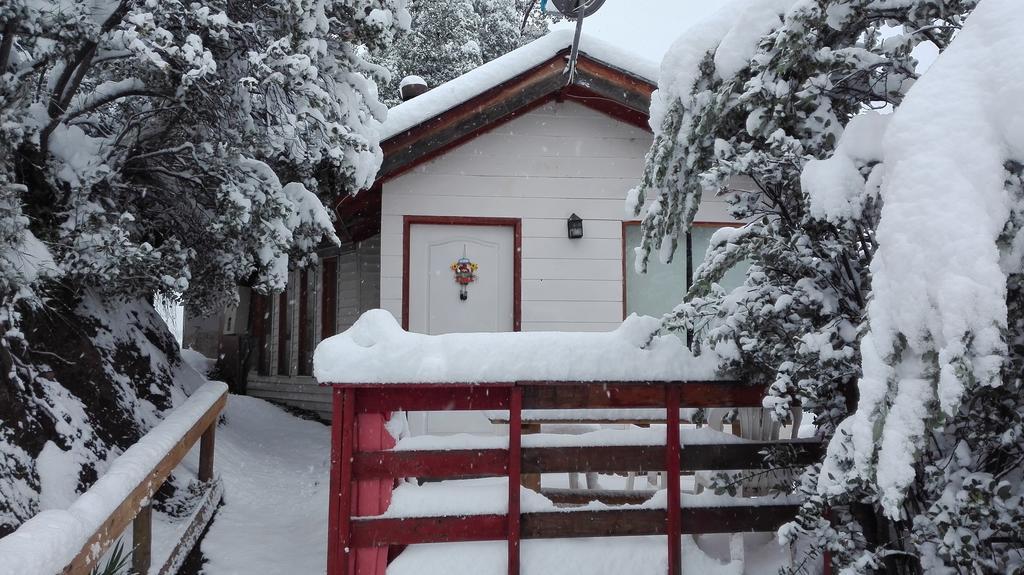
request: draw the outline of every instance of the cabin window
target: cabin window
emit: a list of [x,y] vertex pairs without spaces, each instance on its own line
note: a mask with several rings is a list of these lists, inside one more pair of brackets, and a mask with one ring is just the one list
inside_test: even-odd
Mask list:
[[[635,248],[640,245],[641,227],[639,223],[629,222],[624,227],[624,271],[625,293],[624,311],[627,316],[632,313],[659,317],[669,312],[681,302],[691,283],[690,279],[703,259],[713,234],[721,225],[695,223],[685,242],[680,243],[671,263],[663,264],[655,253],[648,259],[648,268],[645,274],[635,274]],[[745,266],[737,266],[728,272],[721,284],[728,291],[742,284],[745,271]]]
[[[709,246],[712,235],[724,226],[714,224],[694,224],[690,232],[691,255],[692,269],[691,276],[703,261]],[[746,271],[749,267],[749,263],[742,263],[735,266],[728,271],[719,283],[727,292],[743,284]]]

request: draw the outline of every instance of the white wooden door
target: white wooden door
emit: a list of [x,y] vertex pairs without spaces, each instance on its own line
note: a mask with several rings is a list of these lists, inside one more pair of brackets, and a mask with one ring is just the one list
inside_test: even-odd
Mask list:
[[[512,331],[514,323],[514,229],[510,226],[477,226],[422,224],[410,225],[409,305],[409,331],[434,335],[457,332],[491,332]],[[466,286],[466,299],[460,299],[460,287],[451,266],[464,256],[477,266],[474,281]]]
[[[513,331],[514,327],[514,229],[510,226],[426,224],[412,224],[410,228],[409,255],[409,331],[435,335],[449,333]],[[482,412],[411,412],[410,431],[415,435],[465,433],[504,433],[505,427],[492,425]],[[464,256],[477,266],[474,281],[466,286],[466,296],[463,300],[451,266]],[[465,361],[475,361],[474,357],[466,357]]]

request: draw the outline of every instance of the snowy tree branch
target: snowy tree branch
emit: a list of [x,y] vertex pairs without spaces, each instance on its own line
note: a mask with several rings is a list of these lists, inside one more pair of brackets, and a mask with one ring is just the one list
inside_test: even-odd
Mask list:
[[88,114],[102,107],[113,103],[118,100],[130,97],[146,97],[158,99],[171,99],[170,96],[155,91],[139,88],[128,88],[121,91],[109,93],[82,103],[80,107],[70,109],[64,114],[55,120],[59,123],[68,121],[82,115]]

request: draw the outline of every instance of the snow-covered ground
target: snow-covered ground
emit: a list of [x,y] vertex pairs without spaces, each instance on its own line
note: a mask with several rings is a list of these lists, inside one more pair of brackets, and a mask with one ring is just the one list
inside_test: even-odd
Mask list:
[[[645,537],[591,538],[538,540],[522,541],[521,571],[528,574],[587,575],[663,575],[667,570],[667,550],[664,536]],[[408,547],[389,567],[387,575],[502,575],[506,573],[506,542],[500,541],[416,545]],[[701,536],[697,542],[691,537],[683,537],[683,572],[704,575],[732,575],[776,573],[788,558],[779,551],[769,534],[744,535],[745,561],[728,562],[717,558],[729,556],[729,535]]]
[[[225,500],[200,547],[207,561],[202,575],[321,575],[326,567],[327,498],[330,439],[328,426],[295,417],[264,401],[244,396],[231,396],[226,413],[226,422],[218,429],[216,467],[225,484]],[[627,537],[616,538],[525,541],[521,550],[524,573],[662,575],[666,568],[666,549],[664,537]],[[505,573],[505,542],[498,542],[416,545],[408,547],[389,568],[388,575],[479,575]],[[724,535],[683,538],[685,569],[705,575],[776,572],[789,554],[776,545],[770,533],[745,535],[745,566],[729,562],[729,537]],[[420,507],[430,500],[441,502],[440,493],[450,495],[457,491],[462,499],[493,501],[494,511],[504,511],[506,488],[504,478],[428,484],[423,487],[403,486],[396,492],[395,507]],[[406,501],[418,492],[428,495],[423,501]],[[559,484],[556,478],[545,478],[545,484]],[[546,500],[535,503],[542,508],[551,505]],[[534,493],[531,498],[545,499]]]
[[317,422],[300,419],[265,401],[245,396],[231,396],[225,413],[226,421],[218,430],[215,466],[225,485],[224,501],[201,545],[202,552],[207,561],[202,570],[203,575],[319,575],[326,571],[327,504],[330,442],[329,427]]

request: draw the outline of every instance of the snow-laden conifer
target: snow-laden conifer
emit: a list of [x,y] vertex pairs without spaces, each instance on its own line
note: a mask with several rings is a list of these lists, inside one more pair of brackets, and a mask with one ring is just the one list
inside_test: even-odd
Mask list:
[[482,64],[505,54],[546,34],[550,23],[559,20],[557,12],[542,12],[535,0],[457,0],[450,2],[436,2],[432,0],[411,1],[412,27],[392,48],[375,60],[391,72],[392,80],[381,87],[381,99],[390,106],[401,104],[400,81],[407,76],[420,76],[432,88],[453,79]]
[[412,75],[422,77],[429,87],[434,87],[474,69],[483,62],[480,34],[482,17],[475,11],[473,0],[454,0],[442,2],[427,0],[418,0],[411,3],[410,10],[412,17],[411,30],[397,41],[387,59],[394,67],[396,80],[391,83],[397,86],[398,79]]
[[[668,329],[692,329],[696,344],[728,357],[726,371],[771,386],[764,404],[783,419],[795,403],[814,414],[821,436],[832,439],[827,465],[811,467],[797,486],[809,499],[796,523],[782,531],[789,538],[812,533],[818,551],[827,546],[838,566],[862,573],[884,563],[890,568],[1012,570],[1015,545],[994,542],[1020,539],[1021,403],[1020,161],[1013,112],[999,105],[1011,95],[979,107],[998,115],[1004,135],[982,141],[1006,141],[1002,150],[973,146],[972,154],[932,161],[937,171],[923,180],[952,189],[967,176],[957,174],[958,161],[970,175],[980,153],[994,168],[983,171],[986,192],[937,202],[937,192],[913,195],[922,183],[886,161],[888,134],[898,124],[908,151],[920,137],[922,152],[936,141],[957,144],[952,132],[982,126],[976,117],[947,129],[945,139],[905,127],[933,123],[938,126],[962,104],[955,99],[983,84],[998,92],[997,82],[978,76],[1017,78],[1013,64],[992,68],[1015,50],[993,50],[1014,28],[1009,14],[979,18],[973,64],[948,75],[931,101],[949,100],[950,114],[919,104],[901,120],[901,107],[920,75],[913,51],[920,43],[946,50],[977,3],[973,0],[760,0],[732,5],[680,38],[663,61],[659,91],[653,96],[651,127],[656,131],[641,184],[629,194],[629,206],[644,218],[639,268],[656,252],[664,261],[682,246],[703,194],[720,194],[748,225],[716,234],[685,301],[664,321]],[[726,294],[716,283],[735,264],[750,263],[744,285]],[[945,241],[964,248],[963,270],[948,269]],[[859,386],[861,411],[839,427]],[[944,219],[964,218],[955,228],[927,233]],[[1013,11],[1001,0],[984,0],[980,9]]]
[[480,17],[479,38],[482,61],[487,62],[513,50],[521,45],[520,14],[516,9],[515,0],[475,0],[475,10]]

